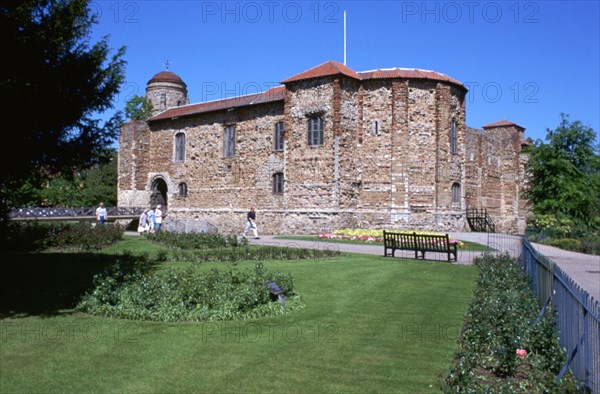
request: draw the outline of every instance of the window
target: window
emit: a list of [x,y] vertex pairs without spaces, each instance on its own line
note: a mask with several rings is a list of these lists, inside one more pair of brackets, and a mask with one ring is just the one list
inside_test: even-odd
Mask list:
[[461,198],[461,188],[459,183],[453,183],[452,186],[452,203],[453,205],[458,204],[460,204]]
[[180,197],[187,197],[188,190],[187,185],[185,182],[183,182],[178,185],[178,193]]
[[235,127],[233,125],[224,127],[223,153],[224,157],[233,157],[235,153]]
[[284,190],[284,181],[283,174],[282,172],[278,172],[274,174],[273,175],[273,193],[276,194],[282,194]]
[[274,144],[274,150],[277,151],[283,151],[284,149],[284,124],[283,122],[279,122],[275,125]]
[[454,119],[453,119],[451,124],[450,131],[450,151],[453,155],[454,154],[458,153],[457,138],[456,123]]
[[373,123],[373,131],[374,135],[379,136],[381,132],[380,127],[380,122],[379,120],[375,120]]
[[185,151],[186,137],[184,133],[180,132],[175,135],[175,144],[174,161],[177,162],[183,162],[185,159]]
[[308,146],[317,145],[323,145],[323,119],[319,117],[313,117],[308,120]]

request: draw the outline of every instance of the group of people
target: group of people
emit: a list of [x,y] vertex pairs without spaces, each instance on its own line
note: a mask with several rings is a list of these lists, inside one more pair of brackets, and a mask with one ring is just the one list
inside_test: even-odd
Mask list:
[[146,233],[155,233],[159,231],[161,227],[163,218],[162,208],[163,207],[159,204],[149,209],[145,209],[142,213],[139,220],[138,232],[141,234]]
[[[154,206],[150,209],[145,209],[140,216],[139,221],[138,231],[140,234],[149,233],[155,233],[161,230],[160,229],[162,224],[163,216],[160,203],[159,205]],[[247,219],[245,229],[242,235],[246,239],[246,235],[251,229],[254,234],[254,239],[259,239],[258,231],[256,221],[256,208],[252,206],[246,216]],[[101,203],[101,207],[103,208],[103,204]],[[107,214],[104,211],[104,216]],[[104,217],[101,219],[105,220]]]

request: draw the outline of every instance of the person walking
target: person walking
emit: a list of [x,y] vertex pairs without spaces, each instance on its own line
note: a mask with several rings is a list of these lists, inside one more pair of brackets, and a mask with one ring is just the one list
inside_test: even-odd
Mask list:
[[149,222],[148,215],[148,210],[144,209],[139,219],[138,233],[139,232],[141,236],[142,234],[148,231]]
[[96,212],[96,219],[98,224],[104,224],[107,219],[107,211],[103,203],[104,202],[100,202],[99,207],[97,207]]
[[252,229],[254,236],[255,239],[259,239],[256,221],[256,212],[255,207],[251,207],[249,212],[247,214],[247,220],[244,232],[243,231],[242,237],[246,238],[246,235],[249,230]]
[[154,233],[155,231],[155,220],[156,216],[155,215],[155,211],[156,207],[155,206],[151,206],[153,207],[148,211],[149,233]]
[[159,203],[156,207],[155,214],[155,232],[156,232],[160,231],[162,223],[163,215],[161,210],[161,206]]

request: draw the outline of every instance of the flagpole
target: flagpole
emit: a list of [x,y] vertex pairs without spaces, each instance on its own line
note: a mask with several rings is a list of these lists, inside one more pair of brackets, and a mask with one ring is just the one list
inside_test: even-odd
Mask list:
[[346,65],[346,12],[344,9],[344,60],[343,64]]

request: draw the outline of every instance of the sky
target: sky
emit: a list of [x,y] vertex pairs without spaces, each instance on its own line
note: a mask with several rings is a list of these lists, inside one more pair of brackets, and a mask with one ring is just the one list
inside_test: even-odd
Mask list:
[[90,6],[100,22],[94,26],[92,41],[108,35],[110,48],[126,47],[126,78],[120,93],[113,102],[115,109],[123,109],[127,100],[136,95],[144,95],[146,84],[153,75],[168,68],[182,78],[187,85],[191,104],[264,91],[291,76],[331,60],[344,62],[344,10],[346,14],[346,65],[356,71],[398,67],[433,70],[461,81],[469,90],[466,101],[467,125],[477,128],[505,118],[526,128],[525,137],[544,140],[547,130],[558,127],[561,113],[569,114],[572,120],[579,120],[599,133],[600,129],[600,1],[276,1],[163,1],[143,0],[133,1],[93,0]]

